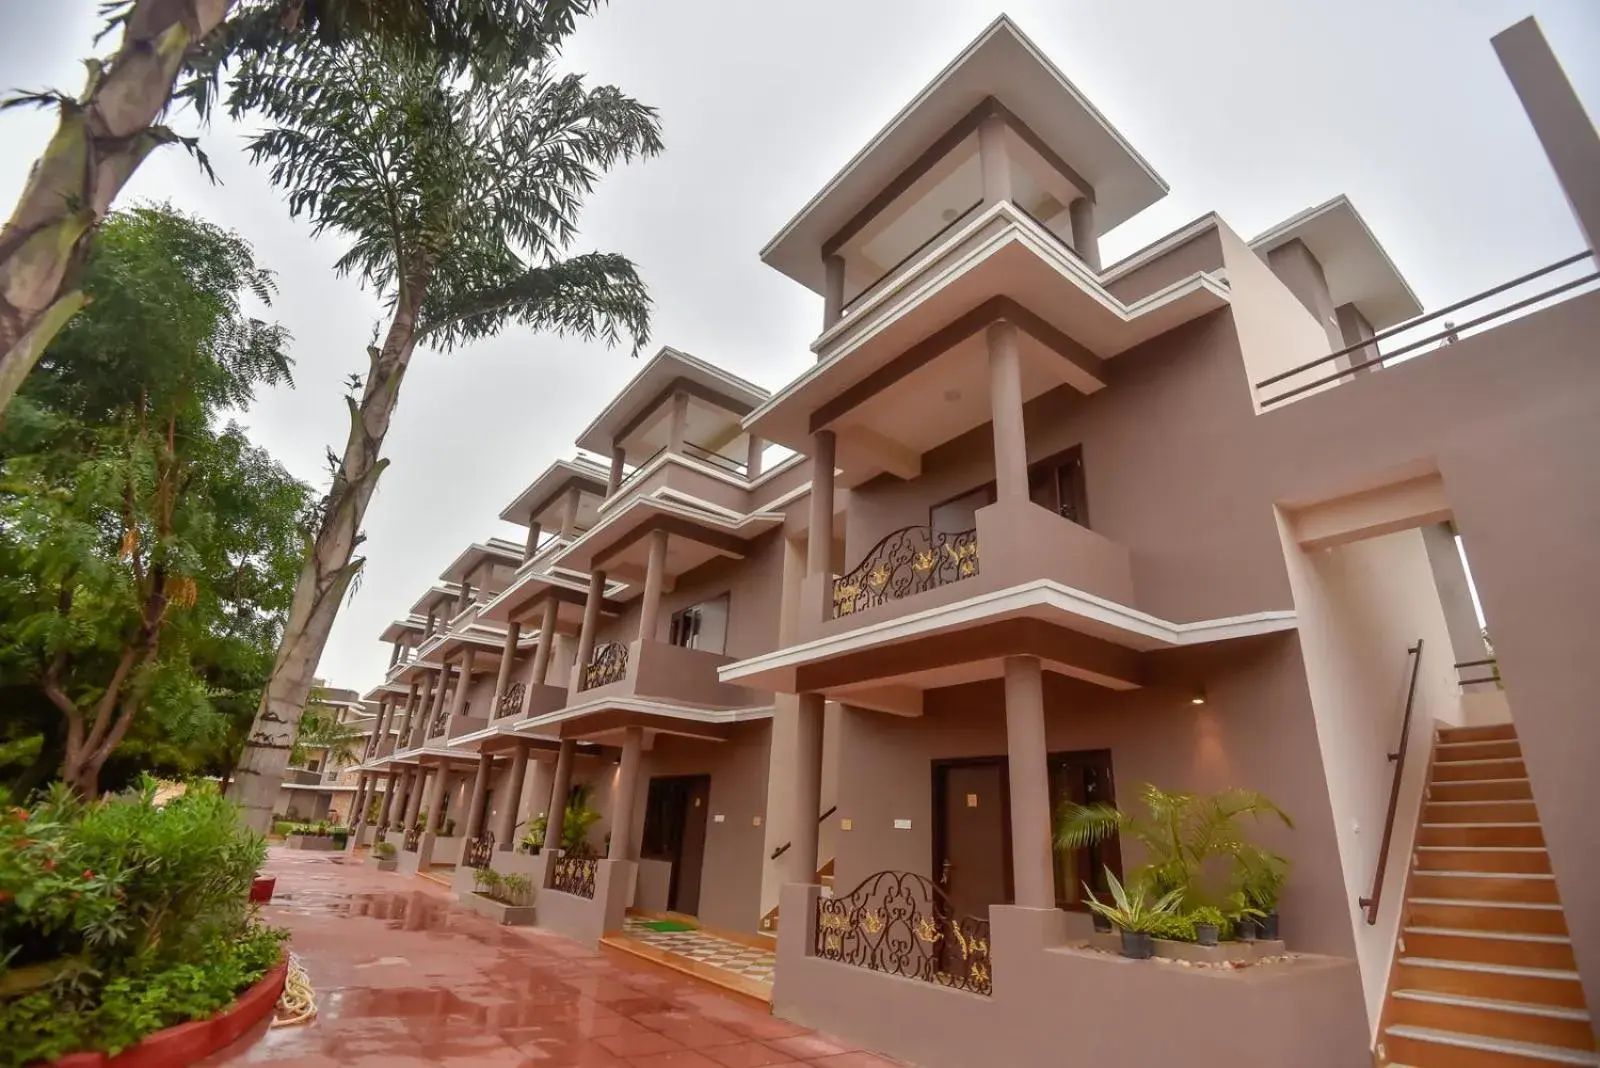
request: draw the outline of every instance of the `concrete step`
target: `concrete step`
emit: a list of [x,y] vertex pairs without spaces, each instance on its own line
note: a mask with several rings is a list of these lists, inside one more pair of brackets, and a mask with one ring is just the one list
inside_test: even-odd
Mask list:
[[1487,931],[1472,929],[1411,925],[1404,928],[1402,952],[1421,957],[1554,969],[1575,969],[1575,964],[1571,943],[1568,936]]
[[1426,800],[1431,802],[1444,801],[1499,801],[1532,800],[1530,784],[1526,778],[1503,778],[1499,779],[1478,779],[1430,783],[1426,792]]
[[1543,874],[1550,873],[1550,863],[1547,851],[1542,846],[1530,847],[1466,847],[1418,845],[1413,853],[1417,871],[1456,871]]
[[1406,1025],[1393,1025],[1385,1029],[1386,1054],[1391,1058],[1400,1058],[1417,1068],[1551,1068],[1558,1065],[1575,1066],[1600,1066],[1600,1054],[1580,1050]]
[[1541,826],[1536,822],[1490,822],[1482,823],[1454,822],[1450,823],[1425,823],[1419,827],[1416,844],[1422,846],[1497,847],[1544,847]]
[[1498,901],[1477,901],[1460,899],[1412,897],[1409,901],[1409,922],[1418,926],[1456,928],[1512,933],[1568,935],[1561,905],[1552,903],[1525,903]]
[[1412,897],[1457,899],[1461,900],[1557,904],[1559,899],[1553,877],[1547,874],[1414,870],[1410,876],[1407,893]]
[[1452,744],[1464,742],[1475,742],[1516,740],[1514,725],[1507,723],[1483,726],[1440,728],[1437,732],[1437,742],[1441,744]]
[[1508,740],[1470,741],[1437,744],[1434,748],[1434,764],[1470,760],[1493,759],[1521,759],[1520,743],[1514,739]]
[[1537,810],[1530,799],[1503,801],[1453,801],[1432,799],[1424,806],[1423,819],[1426,824],[1467,823],[1475,824],[1501,822],[1524,823],[1538,823]]
[[1431,775],[1431,782],[1470,780],[1524,779],[1528,776],[1522,759],[1465,760],[1441,763],[1436,758]]
[[1593,1049],[1594,1035],[1589,1014],[1582,1010],[1418,990],[1393,991],[1389,1023],[1580,1050]]
[[1476,962],[1455,961],[1404,955],[1396,960],[1394,989],[1410,989],[1581,1010],[1585,1007],[1577,972],[1572,970],[1531,968]]

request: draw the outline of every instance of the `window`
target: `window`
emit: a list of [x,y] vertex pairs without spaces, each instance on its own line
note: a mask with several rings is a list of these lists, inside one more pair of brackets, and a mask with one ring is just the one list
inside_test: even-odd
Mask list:
[[1083,526],[1088,526],[1084,493],[1081,449],[1075,447],[1063,453],[1031,465],[1029,471],[1029,492],[1032,502]]
[[672,615],[670,623],[669,642],[680,647],[722,654],[725,650],[728,617],[729,595],[725,593],[719,597],[681,610]]
[[929,513],[932,536],[936,539],[941,535],[954,535],[974,530],[976,526],[976,511],[995,502],[995,485],[990,483],[939,504],[932,506]]

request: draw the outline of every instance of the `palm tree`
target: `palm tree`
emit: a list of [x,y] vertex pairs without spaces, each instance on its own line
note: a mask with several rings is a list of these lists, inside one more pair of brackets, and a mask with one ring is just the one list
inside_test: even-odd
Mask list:
[[1265,796],[1255,791],[1235,788],[1211,795],[1168,792],[1146,783],[1140,795],[1149,816],[1129,815],[1106,803],[1083,805],[1066,801],[1058,811],[1054,845],[1060,850],[1087,848],[1120,833],[1135,839],[1145,848],[1146,860],[1129,882],[1146,883],[1158,894],[1180,891],[1185,910],[1222,903],[1226,896],[1212,869],[1218,861],[1228,865],[1228,875],[1236,880],[1243,874],[1286,869],[1286,860],[1247,841],[1239,822],[1243,817],[1274,817],[1292,828],[1291,818]]
[[336,269],[358,276],[385,297],[393,311],[381,344],[368,346],[369,372],[349,402],[350,427],[300,575],[282,643],[234,784],[252,826],[265,827],[310,681],[343,596],[364,562],[354,555],[366,506],[387,461],[379,458],[406,368],[419,342],[446,351],[515,323],[614,344],[626,333],[637,350],[648,337],[649,297],[632,263],[620,254],[594,253],[566,256],[584,197],[603,173],[619,162],[661,151],[656,113],[610,86],[588,88],[580,75],[557,75],[546,61],[490,79],[460,76],[443,63],[372,45],[258,57],[242,64],[229,101],[234,112],[258,111],[269,125],[250,145],[254,158],[270,162],[272,181],[287,190],[291,213],[310,219],[315,233],[338,232],[350,239]]
[[86,301],[76,282],[96,230],[127,181],[150,152],[166,144],[184,144],[205,164],[195,139],[180,137],[160,121],[174,100],[177,80],[187,71],[191,77],[181,94],[205,111],[218,78],[232,58],[283,54],[297,46],[337,48],[351,41],[377,40],[463,69],[470,64],[521,64],[542,58],[598,0],[111,0],[103,5],[111,18],[103,36],[121,28],[120,45],[110,58],[89,60],[87,85],[78,97],[54,91],[20,95],[4,103],[55,107],[59,115],[57,130],[33,169],[12,215],[0,233],[0,416],[56,332]]
[[358,759],[357,744],[367,736],[363,730],[339,721],[336,710],[324,703],[324,693],[313,687],[298,723],[289,763],[302,764],[307,760],[312,749],[322,749],[327,753],[324,767],[329,769],[354,763]]

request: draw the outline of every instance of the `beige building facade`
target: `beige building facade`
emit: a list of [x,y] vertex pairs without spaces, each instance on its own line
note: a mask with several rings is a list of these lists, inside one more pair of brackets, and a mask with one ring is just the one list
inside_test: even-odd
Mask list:
[[[1198,1065],[1596,1065],[1591,1007],[1600,996],[1600,858],[1592,830],[1600,733],[1586,699],[1600,571],[1600,299],[1591,251],[1428,315],[1352,202],[1335,197],[1249,240],[1209,214],[1116,263],[1102,263],[1100,237],[1165,195],[1164,181],[1012,21],[1001,17],[935,78],[765,247],[763,261],[823,297],[815,365],[772,392],[666,347],[500,515],[526,536],[471,545],[382,637],[394,647],[360,791],[382,788],[381,814],[355,840],[399,836],[401,870],[452,878],[464,894],[484,866],[534,880],[538,926],[610,945],[632,916],[669,917],[775,953],[772,1011],[929,1068],[1002,1064],[1161,1064],[1179,1047]],[[1084,895],[1143,861],[1131,843],[1055,851],[1054,815],[1065,802],[1136,804],[1143,783],[1174,791],[1260,790],[1293,816],[1293,828],[1261,823],[1257,840],[1292,862],[1276,917],[1287,953],[1240,969],[1125,960],[1096,944]],[[1600,140],[1531,20],[1494,41],[1586,235],[1600,227]]]

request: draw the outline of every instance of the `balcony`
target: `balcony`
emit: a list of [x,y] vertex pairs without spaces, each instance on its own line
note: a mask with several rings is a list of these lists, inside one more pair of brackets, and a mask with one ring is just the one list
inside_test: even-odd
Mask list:
[[575,672],[570,705],[588,704],[613,699],[635,698],[705,708],[738,708],[756,703],[757,696],[744,687],[719,682],[718,668],[733,661],[732,657],[651,640],[636,640],[632,643],[608,642],[598,647],[583,670]]
[[883,538],[851,571],[832,582],[832,619],[861,613],[891,601],[910,597],[979,575],[978,537],[976,529],[953,534],[933,531],[931,527],[913,526],[900,529]]

